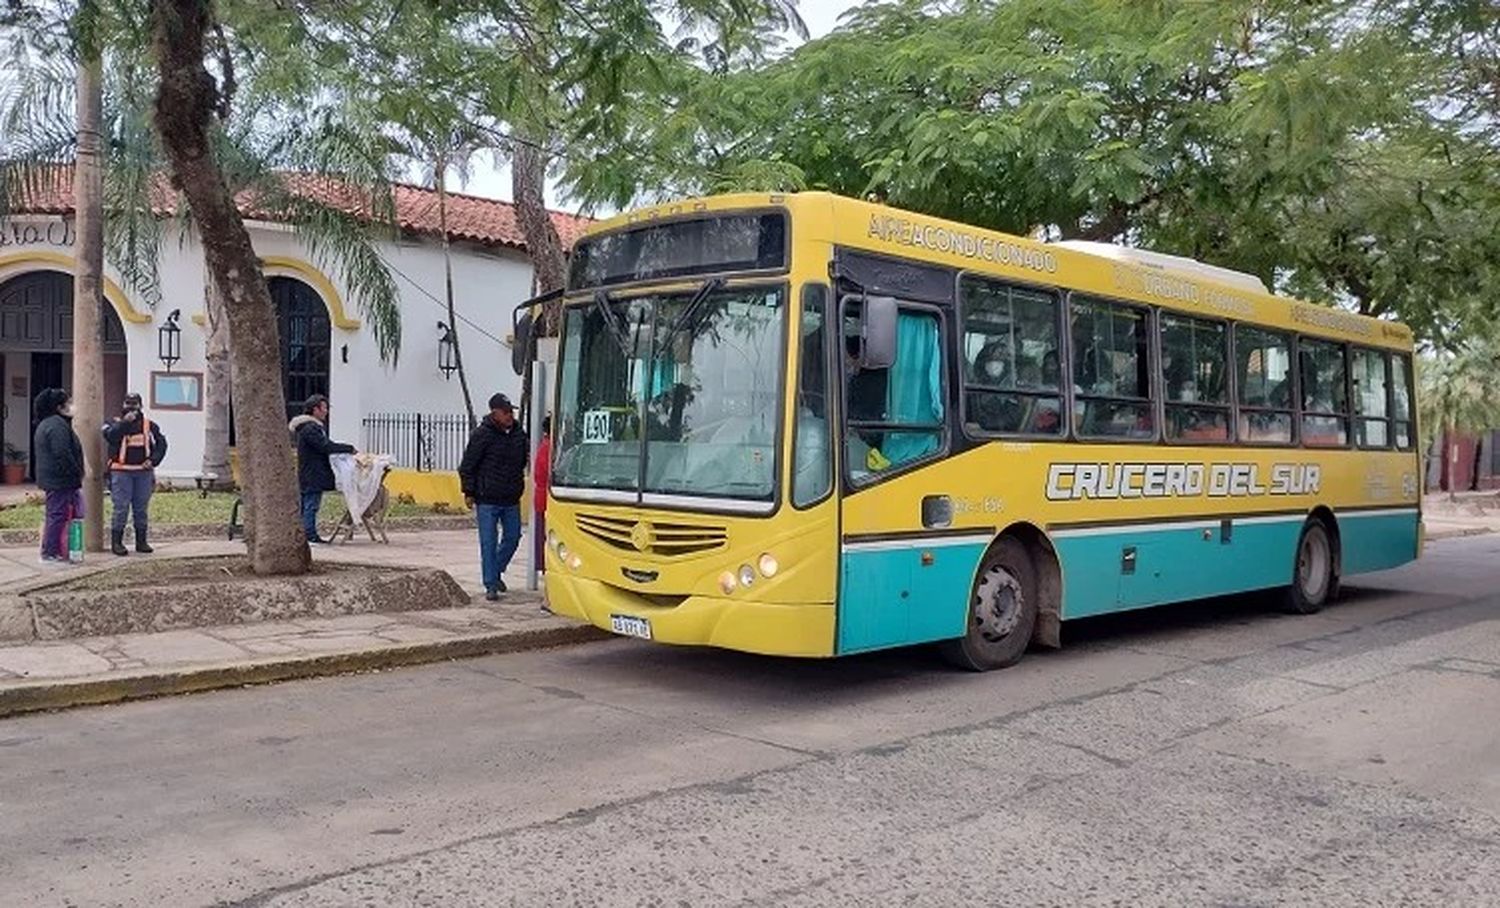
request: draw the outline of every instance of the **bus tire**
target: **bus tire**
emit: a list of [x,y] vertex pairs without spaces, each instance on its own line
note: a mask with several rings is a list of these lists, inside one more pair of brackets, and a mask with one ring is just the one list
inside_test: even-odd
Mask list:
[[1284,611],[1294,614],[1314,614],[1336,595],[1339,583],[1337,551],[1333,536],[1326,523],[1315,517],[1305,523],[1299,537],[1294,558],[1292,582],[1282,593],[1282,606]]
[[1036,626],[1039,604],[1039,593],[1035,567],[1026,547],[1017,539],[1006,537],[999,540],[982,562],[975,580],[967,616],[967,629],[963,637],[944,642],[942,649],[944,657],[958,667],[974,671],[985,671],[1007,667],[1020,660],[1028,647]]

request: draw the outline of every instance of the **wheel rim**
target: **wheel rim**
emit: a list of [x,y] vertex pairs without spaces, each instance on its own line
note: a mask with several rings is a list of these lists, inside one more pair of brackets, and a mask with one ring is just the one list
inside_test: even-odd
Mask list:
[[1298,553],[1298,584],[1303,595],[1309,602],[1320,602],[1327,591],[1331,561],[1331,553],[1326,534],[1319,529],[1313,528],[1304,534]]
[[1020,621],[1025,605],[1024,594],[1020,581],[1003,566],[995,565],[983,577],[976,590],[973,612],[973,622],[980,637],[987,643],[998,643],[1007,638],[1016,628]]

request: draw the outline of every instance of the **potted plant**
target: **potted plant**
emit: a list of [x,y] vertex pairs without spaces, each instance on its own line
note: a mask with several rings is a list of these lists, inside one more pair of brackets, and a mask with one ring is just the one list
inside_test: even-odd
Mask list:
[[3,459],[3,471],[0,475],[0,479],[6,485],[19,485],[25,482],[28,455],[26,451],[8,442],[4,444]]

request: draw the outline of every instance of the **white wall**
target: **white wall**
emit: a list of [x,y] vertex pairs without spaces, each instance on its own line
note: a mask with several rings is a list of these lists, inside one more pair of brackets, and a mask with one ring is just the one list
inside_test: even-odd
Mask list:
[[[434,240],[398,244],[382,243],[382,252],[391,267],[401,300],[402,344],[396,364],[382,363],[373,337],[364,329],[332,328],[330,376],[331,433],[337,440],[360,444],[362,415],[379,412],[463,413],[464,407],[457,375],[446,381],[437,367],[438,322],[446,319],[442,251]],[[460,318],[459,333],[476,411],[484,411],[490,394],[499,391],[518,398],[521,380],[511,371],[509,338],[511,309],[531,295],[531,267],[523,255],[512,250],[490,251],[457,244],[453,249],[455,307]],[[153,313],[129,287],[124,290],[137,310],[152,314],[150,323],[123,322],[128,346],[129,387],[150,400],[150,374],[163,368],[157,356],[157,330],[171,311],[180,310],[181,358],[173,372],[203,372],[205,327],[192,320],[203,309],[204,277],[201,248],[191,235],[184,241],[172,236],[163,241],[160,270],[162,298]],[[203,413],[162,411],[151,413],[169,437],[170,451],[165,470],[194,471],[202,464]],[[284,256],[320,266],[294,234],[279,225],[249,224],[258,255]],[[360,312],[334,267],[320,268],[342,299],[346,315],[359,320]],[[0,248],[0,261],[35,251],[72,254],[72,248],[10,243]],[[11,409],[5,426],[23,418],[29,403],[5,398]],[[24,355],[8,357],[5,380],[30,364]],[[0,282],[37,265],[0,267]],[[106,272],[119,283],[118,275],[107,266]]]

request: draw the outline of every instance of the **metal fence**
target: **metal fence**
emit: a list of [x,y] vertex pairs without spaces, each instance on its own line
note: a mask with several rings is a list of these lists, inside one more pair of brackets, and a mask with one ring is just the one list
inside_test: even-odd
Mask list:
[[362,423],[362,451],[391,455],[399,465],[425,472],[457,470],[472,428],[465,414],[375,413],[364,416]]

